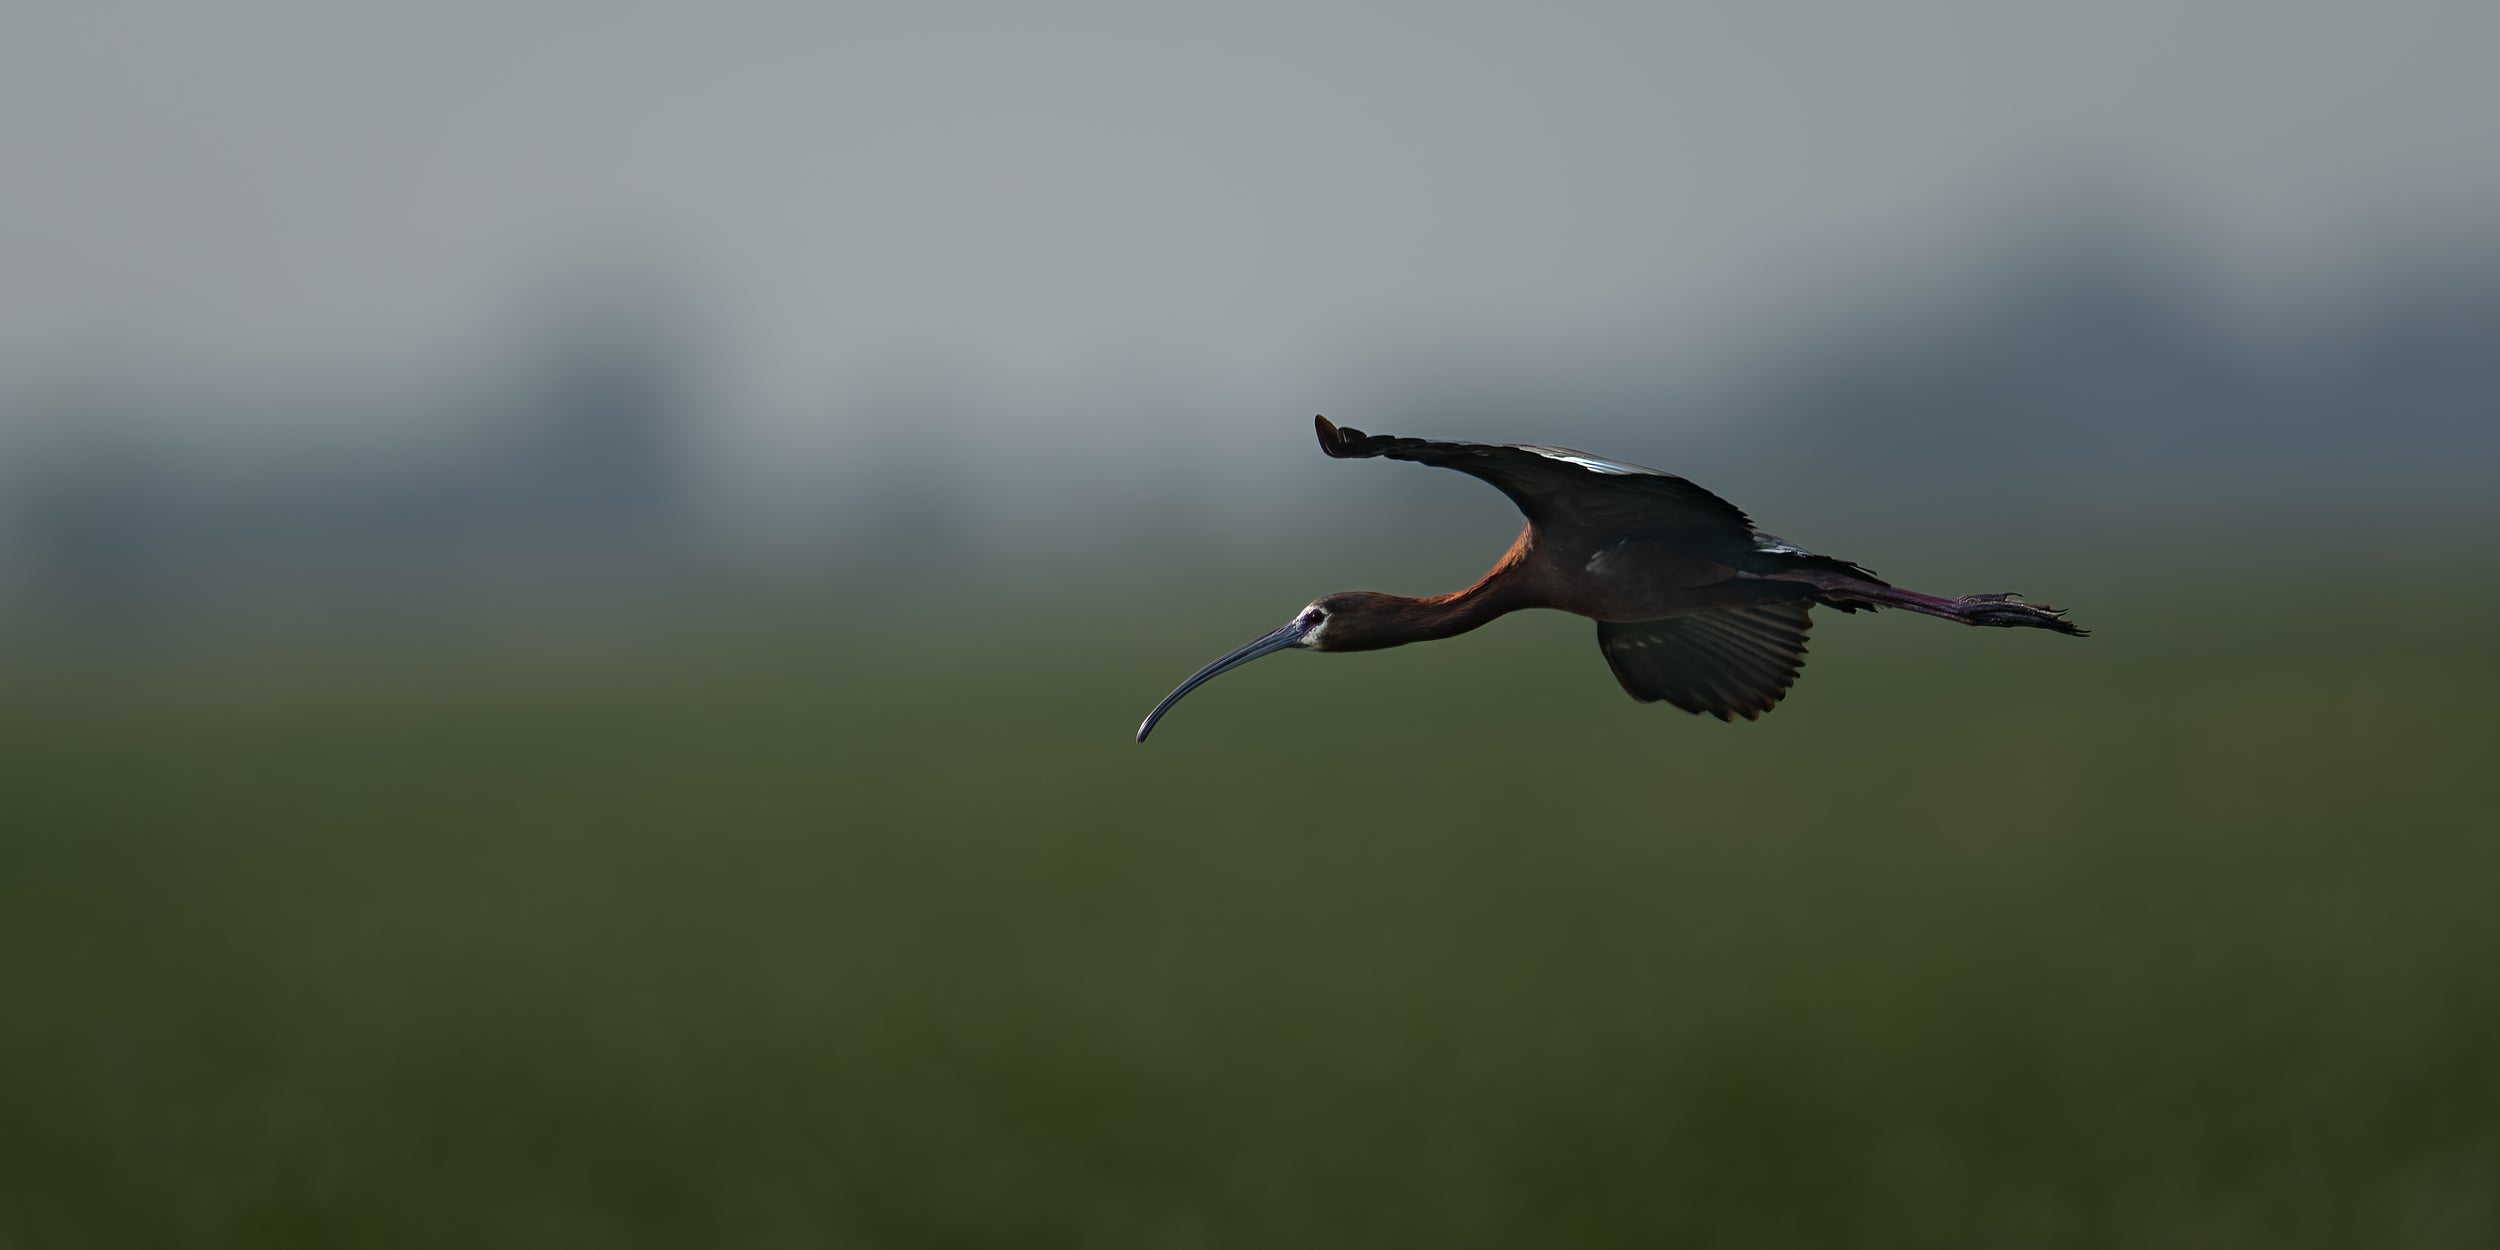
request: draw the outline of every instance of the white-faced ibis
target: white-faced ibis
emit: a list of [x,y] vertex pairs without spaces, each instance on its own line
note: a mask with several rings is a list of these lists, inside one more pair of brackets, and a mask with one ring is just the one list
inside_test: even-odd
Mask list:
[[1975,626],[2031,627],[2084,636],[2060,611],[2003,593],[1946,598],[1897,589],[1856,563],[1817,554],[1757,529],[1742,510],[1683,477],[1558,447],[1445,442],[1367,434],[1320,418],[1315,422],[1321,447],[1330,458],[1391,458],[1458,470],[1493,484],[1525,514],[1528,525],[1494,567],[1473,586],[1420,600],[1369,591],[1340,592],[1315,600],[1286,625],[1227,654],[1190,677],[1154,708],[1138,729],[1140,743],[1179,699],[1217,675],[1280,650],[1365,651],[1454,636],[1521,608],[1554,608],[1595,619],[1600,648],[1623,688],[1640,702],[1664,701],[1691,713],[1752,720],[1773,709],[1801,671],[1811,608],[1819,604],[1847,612],[1897,607]]

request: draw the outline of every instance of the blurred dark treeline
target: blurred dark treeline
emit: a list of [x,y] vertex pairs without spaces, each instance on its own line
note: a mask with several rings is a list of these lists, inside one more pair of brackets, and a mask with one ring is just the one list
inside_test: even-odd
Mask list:
[[[1462,497],[1416,475],[1384,474],[1318,509],[1278,514],[1274,498],[1317,498],[1311,483],[1248,481],[1303,450],[1299,411],[1268,415],[1254,435],[1277,460],[1191,454],[1205,424],[1169,424],[1173,386],[1080,396],[1096,428],[1061,428],[1006,401],[863,394],[832,403],[815,425],[846,432],[824,463],[778,466],[814,502],[767,517],[730,472],[684,311],[650,299],[574,309],[495,360],[409,388],[308,387],[275,396],[123,384],[113,375],[0,390],[0,424],[17,448],[0,472],[0,583],[15,608],[80,621],[161,620],[202,609],[555,601],[590,591],[661,590],[763,563],[761,551],[802,552],[780,575],[873,577],[1031,555],[1035,531],[1080,535],[1043,559],[1114,561],[1152,549],[1216,543],[1254,519],[1265,535],[1363,520],[1363,508],[1431,511]],[[2367,266],[2274,308],[2237,303],[2157,230],[2082,230],[2006,251],[1966,268],[1856,286],[1728,357],[1697,365],[1615,324],[1581,355],[1525,361],[1492,349],[1410,357],[1385,370],[1388,407],[1341,418],[1406,434],[1570,442],[1689,473],[1785,528],[1827,522],[2024,541],[2222,523],[2227,534],[2384,533],[2427,523],[2489,523],[2500,427],[2500,250],[2461,239]],[[1177,459],[1141,474],[1134,444]],[[1125,440],[1131,455],[1095,458]]]

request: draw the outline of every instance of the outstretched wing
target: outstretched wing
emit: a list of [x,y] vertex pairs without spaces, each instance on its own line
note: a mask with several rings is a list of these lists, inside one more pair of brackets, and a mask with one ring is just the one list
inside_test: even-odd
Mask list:
[[1329,422],[1323,415],[1315,421],[1324,452],[1333,458],[1391,458],[1458,470],[1489,482],[1509,497],[1532,522],[1578,524],[1623,535],[1671,538],[1732,558],[1757,547],[1753,525],[1739,508],[1701,487],[1673,474],[1558,447],[1435,441],[1370,434]]
[[1793,683],[1803,666],[1810,604],[1802,601],[1724,605],[1685,615],[1653,621],[1598,623],[1598,641],[1612,670],[1627,692],[1642,702],[1665,701],[1688,712],[1752,720],[1772,710]]

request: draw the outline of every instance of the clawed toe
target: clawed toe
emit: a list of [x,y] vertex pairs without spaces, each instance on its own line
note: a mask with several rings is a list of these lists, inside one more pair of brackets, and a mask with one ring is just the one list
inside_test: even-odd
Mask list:
[[2064,620],[2065,610],[2026,602],[2014,594],[1966,596],[1960,601],[1964,620],[1975,625],[2007,627],[2025,626],[2043,628],[2079,636],[2086,632]]

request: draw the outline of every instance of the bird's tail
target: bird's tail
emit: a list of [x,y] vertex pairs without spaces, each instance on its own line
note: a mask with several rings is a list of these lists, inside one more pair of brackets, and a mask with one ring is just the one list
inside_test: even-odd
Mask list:
[[1899,608],[1975,626],[2044,628],[2072,636],[2089,636],[2087,631],[2065,619],[2065,610],[2027,602],[2013,593],[1983,594],[1946,598],[1913,592],[1879,582],[1853,579],[1846,583],[1826,587],[1818,601],[1845,611],[1876,608]]

